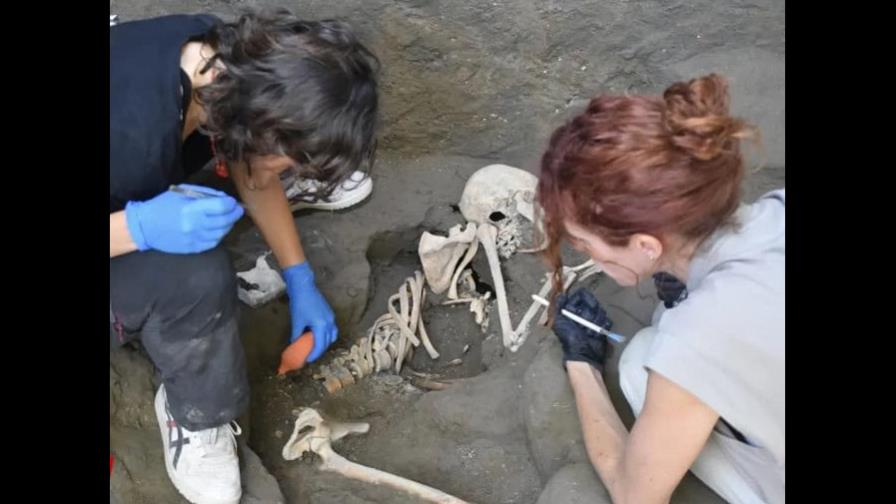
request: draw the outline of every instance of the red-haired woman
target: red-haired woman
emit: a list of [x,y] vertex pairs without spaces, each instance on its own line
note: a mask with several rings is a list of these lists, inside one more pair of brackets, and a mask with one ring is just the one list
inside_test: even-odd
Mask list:
[[[585,111],[555,131],[543,159],[538,190],[549,246],[546,254],[557,273],[560,267],[560,243],[565,240],[594,259],[619,285],[632,286],[653,276],[662,300],[649,326],[632,337],[619,362],[620,385],[637,418],[629,433],[612,405],[602,375],[608,349],[606,338],[558,314],[552,324],[564,350],[564,362],[574,392],[588,455],[615,503],[666,503],[688,469],[730,503],[784,502],[784,424],[785,190],[771,192],[749,206],[740,203],[744,166],[738,143],[756,132],[743,121],[729,115],[727,83],[714,74],[669,87],[662,96],[601,96],[592,100]],[[592,293],[582,290],[557,296],[553,304],[605,325],[611,323]]]

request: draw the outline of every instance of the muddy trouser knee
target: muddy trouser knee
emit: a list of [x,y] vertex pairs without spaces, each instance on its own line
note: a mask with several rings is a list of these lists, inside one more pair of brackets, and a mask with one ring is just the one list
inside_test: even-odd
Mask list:
[[[724,445],[733,441],[717,431],[713,431],[706,445],[691,468],[693,474],[731,504],[753,504],[766,502],[748,476],[743,474],[732,460]],[[624,350],[619,362],[620,386],[636,417],[640,414],[645,399],[648,376],[644,363],[656,333],[655,328],[647,327],[638,332]]]
[[174,420],[187,429],[193,431],[219,426],[235,419],[247,409],[249,400],[248,381],[244,353],[238,332],[237,289],[233,267],[226,251],[221,247],[199,254],[167,254],[153,251],[133,253],[110,259],[110,336],[114,347],[138,338],[160,372],[167,395],[169,410]]

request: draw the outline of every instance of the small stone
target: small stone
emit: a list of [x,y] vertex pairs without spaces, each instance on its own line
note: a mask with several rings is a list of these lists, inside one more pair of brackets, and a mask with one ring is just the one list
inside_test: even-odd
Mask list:
[[384,375],[382,378],[383,383],[390,386],[397,386],[404,382],[404,378],[398,375],[390,374],[388,375]]

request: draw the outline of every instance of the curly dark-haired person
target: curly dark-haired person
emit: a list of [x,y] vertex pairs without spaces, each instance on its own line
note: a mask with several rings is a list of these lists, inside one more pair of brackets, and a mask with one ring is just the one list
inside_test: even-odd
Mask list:
[[[207,15],[174,15],[110,26],[110,330],[113,346],[139,338],[162,377],[155,401],[168,474],[178,490],[193,503],[237,503],[242,495],[234,436],[240,432],[234,420],[248,407],[249,393],[244,354],[238,334],[235,272],[220,242],[244,212],[248,213],[273,251],[283,271],[289,298],[292,340],[310,329],[315,339],[309,361],[317,360],[338,336],[333,311],[317,288],[311,267],[306,260],[291,211],[300,208],[339,209],[356,204],[371,194],[372,182],[367,174],[375,152],[378,60],[345,24],[335,21],[304,21],[283,9],[244,15],[228,23]],[[181,182],[205,166],[216,164],[220,175],[232,177],[243,204],[226,193]]]

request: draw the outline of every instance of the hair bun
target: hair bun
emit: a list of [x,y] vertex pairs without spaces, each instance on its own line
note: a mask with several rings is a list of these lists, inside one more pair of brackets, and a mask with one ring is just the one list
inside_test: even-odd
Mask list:
[[737,147],[734,140],[750,136],[750,128],[740,119],[729,116],[729,98],[727,81],[716,73],[685,82],[678,82],[669,87],[663,94],[666,106],[665,121],[673,143],[699,160],[710,160]]

